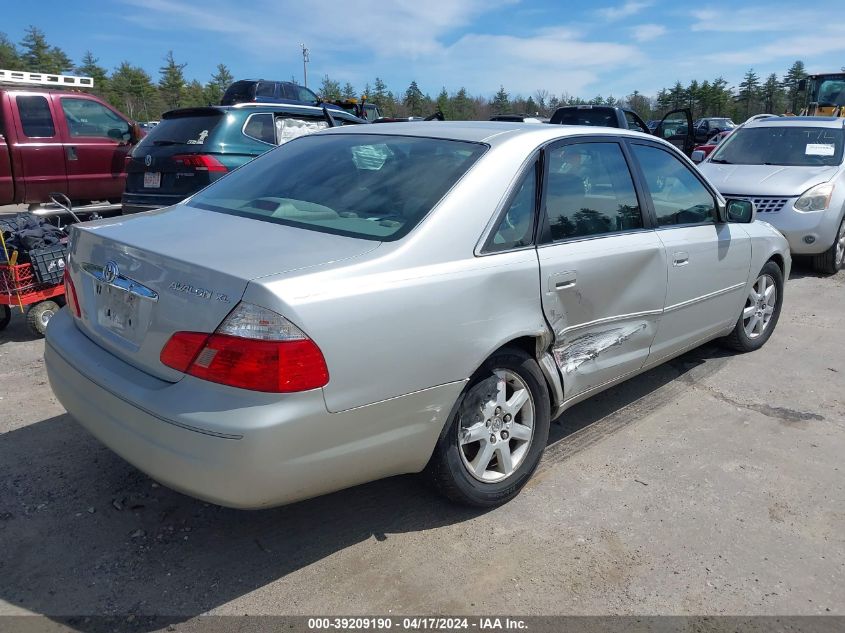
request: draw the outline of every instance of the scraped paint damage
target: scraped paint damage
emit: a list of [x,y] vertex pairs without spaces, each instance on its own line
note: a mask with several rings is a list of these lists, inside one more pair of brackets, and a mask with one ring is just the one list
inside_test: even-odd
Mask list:
[[615,328],[602,332],[591,333],[575,339],[569,343],[555,348],[554,355],[556,361],[562,372],[571,373],[575,371],[584,363],[595,359],[603,352],[613,347],[620,345],[639,332],[644,330],[649,326],[645,321],[638,324]]

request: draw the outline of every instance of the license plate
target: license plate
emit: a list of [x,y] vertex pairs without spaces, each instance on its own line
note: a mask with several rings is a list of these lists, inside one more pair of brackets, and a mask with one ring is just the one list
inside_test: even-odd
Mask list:
[[138,297],[118,288],[103,284],[96,284],[95,290],[98,297],[98,319],[100,324],[125,336],[135,331],[138,324]]
[[161,172],[144,172],[144,188],[159,188],[161,183]]

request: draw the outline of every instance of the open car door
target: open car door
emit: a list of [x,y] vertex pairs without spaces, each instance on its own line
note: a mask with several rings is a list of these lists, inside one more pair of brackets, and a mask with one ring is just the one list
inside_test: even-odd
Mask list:
[[693,126],[692,114],[690,109],[685,108],[672,111],[666,114],[655,129],[654,135],[659,137],[668,141],[680,149],[685,155],[690,156],[695,145],[695,132]]

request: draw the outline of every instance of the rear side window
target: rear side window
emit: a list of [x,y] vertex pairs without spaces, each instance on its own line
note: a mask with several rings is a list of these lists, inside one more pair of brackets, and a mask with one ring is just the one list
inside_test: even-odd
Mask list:
[[256,97],[269,97],[271,98],[276,96],[276,86],[275,82],[259,82],[256,88],[255,93]]
[[250,115],[244,126],[243,131],[244,135],[249,137],[266,143],[275,144],[276,140],[274,126],[273,115],[270,113],[258,113]]
[[400,238],[413,229],[487,149],[479,143],[388,135],[355,134],[351,135],[312,135],[297,139],[259,157],[243,168],[218,181],[191,199],[189,205],[203,209],[324,232],[380,241],[392,241]]
[[549,153],[546,192],[546,213],[550,234],[553,241],[633,230],[643,228],[643,219],[630,172],[620,146],[616,142],[568,144],[553,148]]
[[527,171],[512,198],[504,214],[499,220],[484,249],[485,252],[500,252],[530,245],[533,241],[534,223],[537,196],[538,170],[537,162]]
[[717,211],[714,197],[679,158],[667,151],[651,146],[633,144],[633,151],[644,174],[647,188],[653,202],[659,226],[665,226],[691,224],[713,224],[717,222]]
[[16,101],[24,135],[31,138],[43,138],[55,136],[55,128],[51,112],[46,98],[42,96],[17,96]]
[[641,124],[637,117],[631,112],[625,111],[624,113],[629,129],[640,132],[649,133],[649,130]]
[[318,101],[316,95],[308,89],[292,83],[285,84],[286,97],[289,99],[310,103]]
[[200,113],[184,116],[178,116],[165,118],[148,133],[138,146],[189,145],[202,145],[206,143],[211,135],[223,119],[222,111],[210,109]]
[[226,91],[221,101],[221,105],[232,105],[243,102],[249,102],[253,100],[255,94],[254,90],[255,82],[247,81],[236,81]]

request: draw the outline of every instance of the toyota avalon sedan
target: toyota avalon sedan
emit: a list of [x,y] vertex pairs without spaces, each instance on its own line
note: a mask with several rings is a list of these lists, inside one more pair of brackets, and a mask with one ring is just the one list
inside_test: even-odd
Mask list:
[[820,273],[834,274],[843,267],[845,260],[845,137],[845,119],[830,117],[773,117],[747,123],[735,131],[719,145],[710,157],[699,165],[700,171],[727,197],[740,197],[753,200],[761,217],[781,231],[788,240],[793,254],[812,256],[813,267]]
[[499,505],[516,495],[532,475],[546,446],[550,421],[579,401],[717,337],[739,351],[757,350],[776,328],[791,262],[787,241],[767,223],[754,221],[753,203],[723,199],[676,148],[652,136],[614,128],[449,122],[337,128],[289,141],[171,208],[74,226],[66,275],[67,306],[50,321],[45,356],[51,387],[70,415],[116,453],[167,486],[218,504],[248,509],[283,504],[387,476],[421,471],[451,499],[479,506]]

